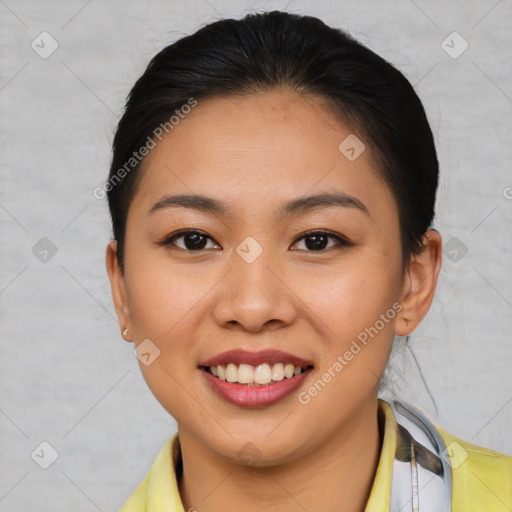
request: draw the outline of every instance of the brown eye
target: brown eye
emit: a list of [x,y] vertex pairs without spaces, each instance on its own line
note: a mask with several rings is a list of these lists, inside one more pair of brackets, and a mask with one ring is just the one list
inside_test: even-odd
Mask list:
[[336,240],[334,247],[347,246],[353,245],[347,240],[343,237],[339,235],[335,235],[329,232],[325,231],[312,231],[305,234],[298,239],[296,242],[304,239],[307,252],[323,251],[327,248],[332,248],[333,246],[327,247],[330,239]]
[[[181,249],[188,251],[200,251],[206,248],[213,248],[211,247],[206,247],[208,239],[213,241],[213,239],[202,232],[197,230],[185,230],[173,234],[157,244],[164,246],[173,245]],[[174,242],[179,239],[183,239],[183,245],[181,246]]]

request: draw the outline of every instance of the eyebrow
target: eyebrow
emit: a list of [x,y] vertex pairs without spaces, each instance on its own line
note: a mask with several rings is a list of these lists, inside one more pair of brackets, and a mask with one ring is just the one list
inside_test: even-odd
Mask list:
[[[288,202],[278,208],[275,213],[277,218],[282,218],[291,215],[296,215],[319,209],[333,207],[342,207],[355,208],[368,215],[370,214],[366,206],[358,199],[343,192],[338,190],[333,192],[328,192],[296,199]],[[182,207],[194,209],[207,213],[217,214],[223,216],[232,216],[232,209],[225,203],[216,199],[202,195],[192,194],[180,194],[178,195],[166,195],[156,202],[150,209],[147,214],[173,207]]]

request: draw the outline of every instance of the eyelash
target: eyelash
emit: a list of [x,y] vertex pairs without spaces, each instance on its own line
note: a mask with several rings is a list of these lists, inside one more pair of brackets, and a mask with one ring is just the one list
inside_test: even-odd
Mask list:
[[[326,249],[321,249],[316,251],[312,250],[304,250],[312,253],[317,252],[321,253],[333,248],[337,248],[353,246],[354,244],[344,237],[324,230],[311,230],[296,238],[293,244],[294,245],[303,239],[307,238],[308,236],[319,235],[325,235],[329,238],[336,239],[338,243],[334,246]],[[205,233],[199,230],[183,230],[172,234],[159,242],[156,244],[162,246],[176,245],[172,242],[178,238],[182,238],[187,235],[192,234],[199,234],[211,240],[214,240]],[[206,249],[191,250],[174,246],[178,249],[188,252],[201,252]]]

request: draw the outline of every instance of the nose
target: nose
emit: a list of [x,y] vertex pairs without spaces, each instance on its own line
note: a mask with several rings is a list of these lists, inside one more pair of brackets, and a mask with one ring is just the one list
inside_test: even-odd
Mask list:
[[286,283],[286,273],[282,270],[283,263],[276,262],[269,251],[264,251],[256,260],[248,263],[234,251],[231,270],[217,287],[217,295],[213,310],[213,314],[216,321],[222,327],[237,328],[252,332],[258,332],[262,330],[273,330],[292,324],[297,315],[297,298],[293,293],[290,283]]

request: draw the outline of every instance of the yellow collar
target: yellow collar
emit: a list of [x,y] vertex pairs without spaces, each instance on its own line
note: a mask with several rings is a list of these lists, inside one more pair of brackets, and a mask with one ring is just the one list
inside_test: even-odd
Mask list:
[[397,442],[397,424],[390,406],[385,402],[379,399],[379,405],[378,409],[379,419],[383,425],[383,435],[381,451],[378,465],[370,495],[364,512],[380,512],[384,510],[389,510],[391,497],[391,492],[393,465]]

